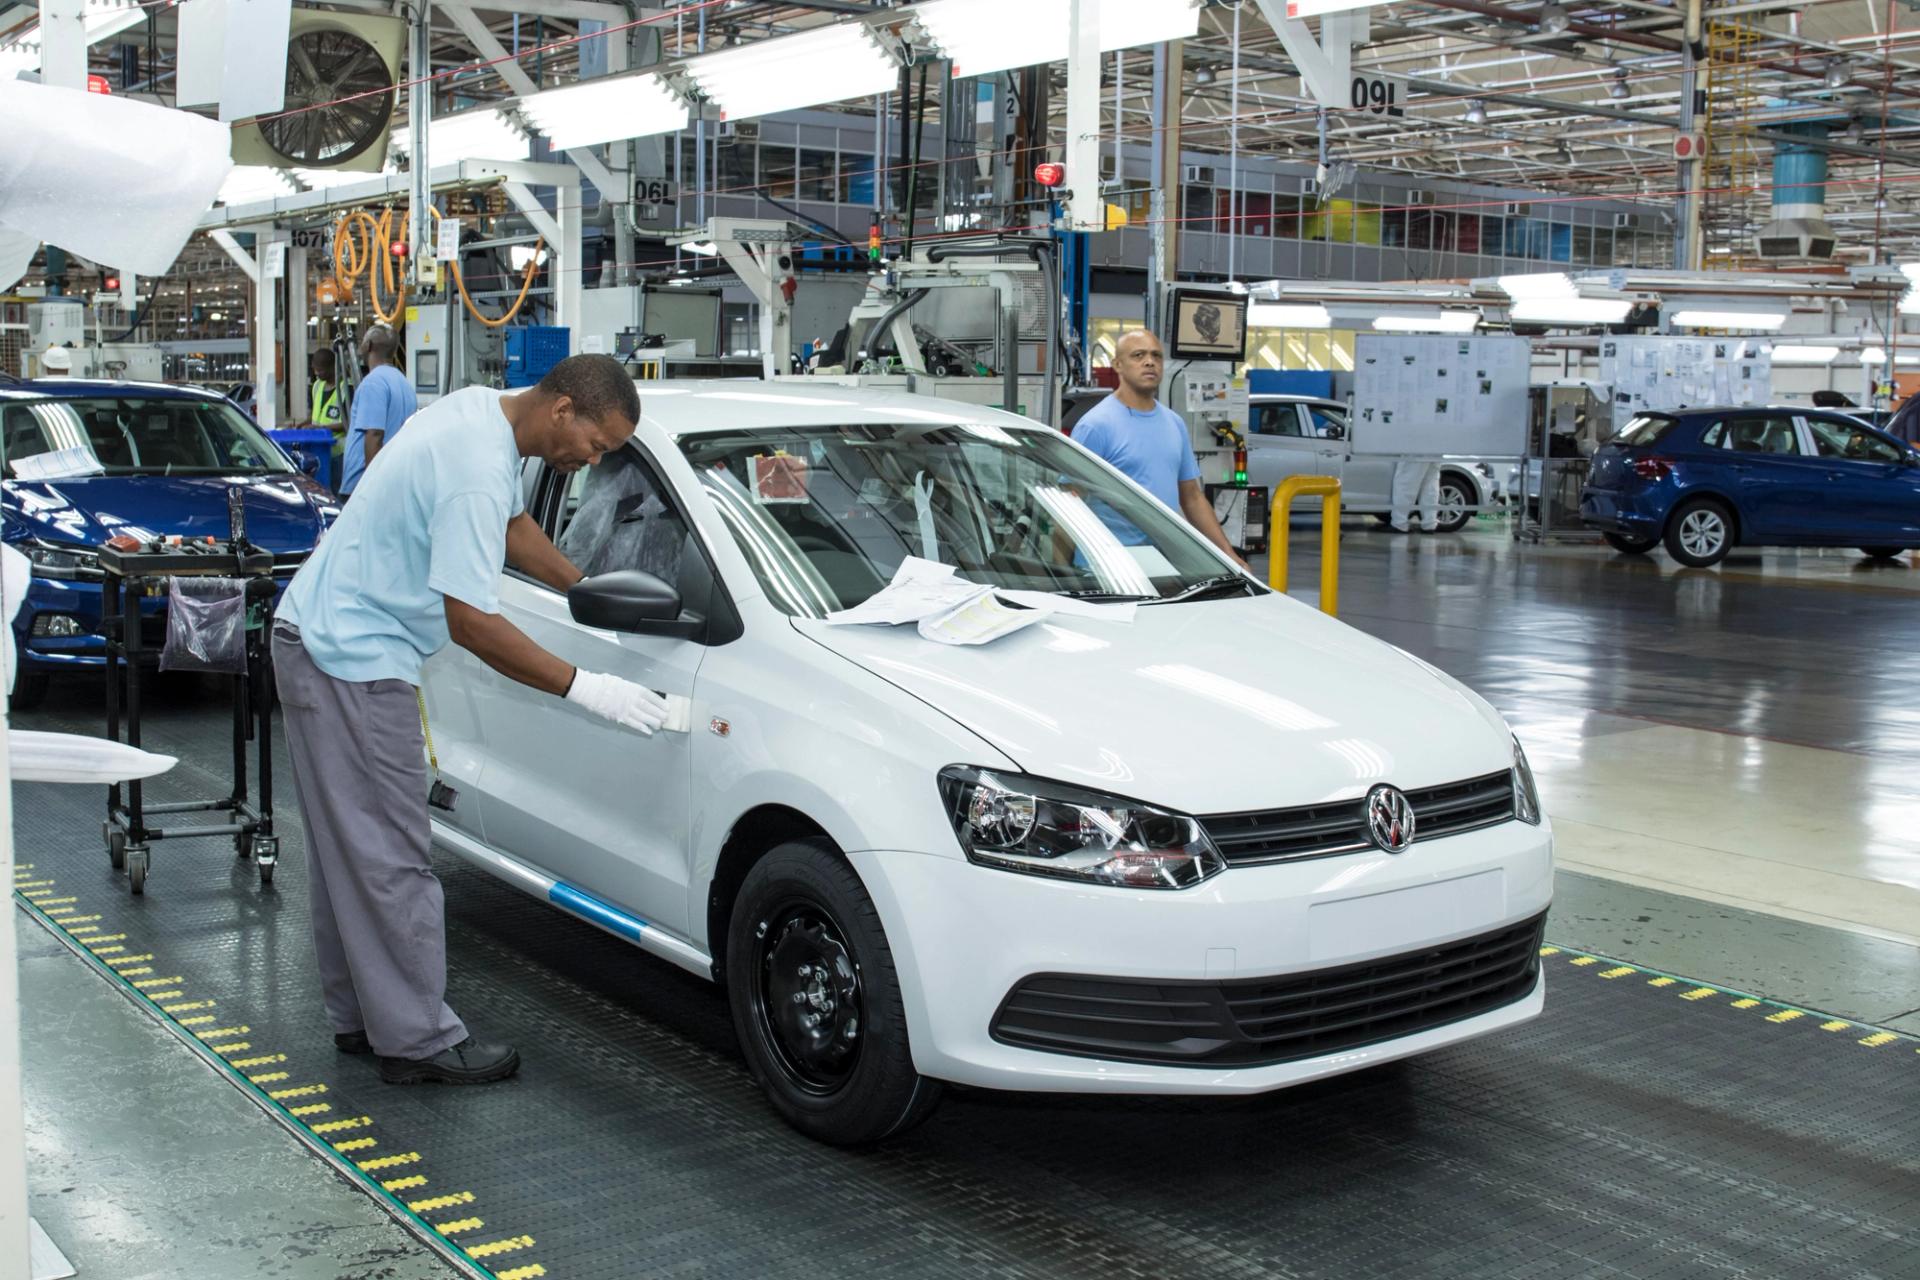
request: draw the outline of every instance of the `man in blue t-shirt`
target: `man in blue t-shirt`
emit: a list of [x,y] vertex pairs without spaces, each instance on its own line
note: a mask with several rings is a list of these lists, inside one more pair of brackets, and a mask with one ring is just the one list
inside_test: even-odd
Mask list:
[[[1195,529],[1244,568],[1244,562],[1226,538],[1200,480],[1200,471],[1185,421],[1156,399],[1165,366],[1161,343],[1151,332],[1136,329],[1124,335],[1116,347],[1115,366],[1121,386],[1081,418],[1072,438],[1118,468],[1170,509],[1182,514]],[[1104,506],[1099,513],[1122,544],[1146,543],[1144,533]]]
[[411,382],[391,363],[398,342],[392,329],[376,325],[361,343],[361,357],[368,369],[352,396],[342,479],[338,491],[344,496],[350,496],[378,452],[419,408]]

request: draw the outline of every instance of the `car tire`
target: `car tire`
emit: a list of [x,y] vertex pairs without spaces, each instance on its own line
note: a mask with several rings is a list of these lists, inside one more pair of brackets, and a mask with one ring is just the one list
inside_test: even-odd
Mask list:
[[1617,551],[1623,554],[1634,555],[1646,554],[1660,544],[1659,536],[1637,538],[1615,532],[1608,531],[1603,533],[1604,540]]
[[1664,536],[1665,548],[1675,560],[1688,567],[1705,568],[1719,563],[1730,551],[1736,542],[1732,512],[1722,501],[1710,498],[1696,498],[1682,503],[1670,516]]
[[10,710],[27,710],[38,706],[44,699],[48,691],[50,678],[47,674],[29,672],[23,666],[17,666],[9,702]]
[[1478,502],[1468,482],[1454,476],[1443,476],[1440,482],[1440,494],[1439,511],[1436,516],[1436,531],[1443,533],[1456,533],[1465,527],[1471,520]]
[[776,1111],[795,1128],[818,1140],[840,1146],[863,1146],[900,1134],[924,1120],[939,1102],[940,1084],[918,1075],[913,1063],[903,999],[886,935],[877,911],[854,869],[823,839],[781,843],[750,869],[736,898],[728,933],[727,983],[735,1027],[750,1069]]
[[1858,548],[1862,553],[1870,558],[1878,560],[1892,560],[1908,552],[1909,548],[1884,546],[1872,546]]

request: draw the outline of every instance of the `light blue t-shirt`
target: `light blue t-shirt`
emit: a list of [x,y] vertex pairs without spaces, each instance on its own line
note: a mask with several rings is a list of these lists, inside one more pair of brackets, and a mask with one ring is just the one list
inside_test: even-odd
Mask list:
[[372,473],[286,589],[277,616],[299,627],[303,646],[320,670],[350,683],[394,678],[418,685],[422,662],[449,642],[444,600],[449,595],[485,613],[498,613],[497,583],[505,563],[507,522],[521,511],[521,459],[497,389],[469,388],[442,398],[415,417],[405,435],[380,450],[390,460]]
[[391,446],[403,424],[418,411],[418,403],[414,388],[404,375],[391,365],[378,365],[360,382],[352,397],[340,493],[353,494],[366,468],[365,432],[371,430],[384,432],[382,448]]
[[[1105,398],[1078,421],[1072,438],[1128,475],[1173,512],[1181,513],[1179,487],[1182,481],[1200,479],[1201,473],[1185,422],[1166,405],[1156,402],[1151,412],[1132,410],[1114,394]],[[1094,501],[1091,505],[1123,545],[1146,544],[1146,534],[1105,503]]]

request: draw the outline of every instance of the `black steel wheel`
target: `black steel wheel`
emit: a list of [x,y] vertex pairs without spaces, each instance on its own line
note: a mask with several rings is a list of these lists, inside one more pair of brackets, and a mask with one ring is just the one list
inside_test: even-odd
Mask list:
[[853,868],[824,841],[798,841],[777,846],[749,871],[735,903],[729,929],[725,968],[735,1025],[751,1071],[783,1118],[809,1136],[838,1145],[869,1144],[902,1132],[926,1117],[938,1100],[939,1085],[918,1075],[913,1066],[902,998],[890,950],[876,910]]
[[1659,537],[1636,538],[1616,532],[1608,531],[1603,533],[1604,540],[1616,550],[1624,554],[1637,555],[1649,552],[1660,543]]

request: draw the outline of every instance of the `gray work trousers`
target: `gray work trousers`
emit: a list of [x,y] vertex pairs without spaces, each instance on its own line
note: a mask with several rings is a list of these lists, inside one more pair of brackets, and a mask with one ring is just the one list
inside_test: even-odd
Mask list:
[[467,1037],[466,1029],[444,1002],[446,975],[443,889],[431,867],[426,768],[415,687],[401,680],[350,682],[331,677],[313,663],[290,624],[275,626],[273,660],[305,831],[312,924],[325,1007],[336,1033],[365,1029],[376,1055],[410,1059],[426,1059]]

